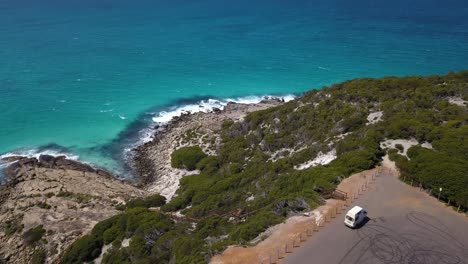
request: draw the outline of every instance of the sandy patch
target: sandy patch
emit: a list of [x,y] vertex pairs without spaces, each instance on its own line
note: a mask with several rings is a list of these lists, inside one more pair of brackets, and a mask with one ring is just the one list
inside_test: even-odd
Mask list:
[[324,165],[328,164],[337,158],[336,152],[336,148],[326,153],[319,152],[317,156],[312,160],[306,162],[302,164],[298,165],[294,167],[296,170],[302,170],[320,165]]
[[107,244],[109,245],[104,245],[101,252],[100,256],[93,261],[95,262],[93,263],[98,264],[102,263],[102,261],[104,254],[106,254],[108,251],[112,246],[112,244]]
[[468,105],[468,102],[464,100],[460,97],[449,97],[448,99],[449,103],[460,106],[464,106]]
[[131,239],[127,238],[123,240],[122,239],[121,247],[128,247],[129,246],[130,240]]
[[428,142],[425,142],[421,144],[421,147],[429,149],[433,149],[433,148],[432,144]]
[[396,145],[399,144],[403,146],[403,150],[401,152],[399,149],[399,154],[404,155],[402,156],[408,157],[407,154],[408,149],[412,147],[413,146],[419,145],[418,141],[415,139],[408,139],[410,140],[404,139],[388,139],[380,143],[380,147],[383,149],[390,148],[396,148]]
[[380,147],[383,149],[393,148],[396,149],[396,145],[399,144],[403,146],[403,150],[398,150],[399,152],[398,153],[408,158],[407,153],[408,149],[412,147],[412,146],[416,146],[420,145],[422,147],[429,149],[433,149],[432,144],[428,142],[425,142],[421,144],[415,139],[413,138],[408,140],[406,139],[388,139],[380,143]]
[[154,182],[150,184],[147,188],[148,191],[154,193],[158,193],[163,196],[166,197],[167,201],[170,201],[179,187],[179,182],[181,178],[187,176],[201,173],[197,170],[191,171],[180,169],[176,169],[172,168],[171,172],[167,174],[161,176]]
[[378,111],[376,112],[370,113],[367,118],[368,122],[365,124],[368,125],[374,124],[382,120],[383,112],[384,111]]

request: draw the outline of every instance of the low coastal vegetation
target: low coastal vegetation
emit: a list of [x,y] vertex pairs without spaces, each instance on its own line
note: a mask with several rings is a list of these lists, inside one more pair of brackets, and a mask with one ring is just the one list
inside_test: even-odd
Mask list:
[[[251,113],[241,122],[226,120],[219,132],[223,142],[217,148],[217,155],[208,156],[197,146],[176,150],[172,156],[172,166],[191,170],[198,169],[201,173],[181,178],[177,196],[166,204],[163,198],[151,197],[156,203],[141,201],[129,202],[122,213],[97,224],[91,233],[77,240],[62,257],[62,263],[79,263],[92,260],[100,255],[103,245],[112,244],[112,248],[103,255],[102,263],[206,263],[215,254],[232,244],[248,244],[269,227],[279,223],[289,216],[305,210],[313,209],[323,202],[322,196],[334,189],[341,180],[354,173],[375,167],[386,153],[395,161],[405,179],[415,179],[431,188],[442,187],[441,197],[461,206],[465,211],[468,207],[468,142],[468,114],[466,105],[452,103],[451,98],[468,101],[468,70],[443,76],[366,78],[353,80],[308,92],[296,99],[277,107]],[[385,139],[415,139],[420,144],[409,148],[406,156],[401,155],[402,145],[390,150],[380,146]],[[312,166],[299,166],[324,153],[336,153],[335,159]],[[381,119],[370,123],[369,114],[383,112]],[[432,149],[422,148],[421,143],[431,144]],[[157,212],[147,208],[161,206]]]
[[27,245],[33,245],[37,242],[41,240],[46,231],[44,230],[42,225],[40,225],[38,226],[30,229],[25,232],[24,231],[23,238]]
[[191,146],[189,147],[184,147],[177,150],[172,153],[171,158],[171,163],[172,167],[182,169],[186,169],[190,171],[195,170],[196,168],[197,163],[207,156],[199,146]]

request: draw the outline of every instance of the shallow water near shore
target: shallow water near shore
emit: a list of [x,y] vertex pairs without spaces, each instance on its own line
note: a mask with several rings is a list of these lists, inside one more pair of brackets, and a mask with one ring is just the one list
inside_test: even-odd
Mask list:
[[379,77],[388,75],[443,74],[449,71],[466,69],[468,58],[468,8],[464,1],[423,1],[380,3],[373,1],[235,1],[167,1],[79,0],[61,1],[5,0],[0,2],[0,111],[0,153],[32,154],[47,153],[64,154],[126,175],[121,163],[125,150],[152,132],[148,129],[154,120],[162,120],[161,111],[176,111],[183,105],[200,104],[201,100],[235,98],[251,95],[276,95],[299,94],[307,90],[358,77]]

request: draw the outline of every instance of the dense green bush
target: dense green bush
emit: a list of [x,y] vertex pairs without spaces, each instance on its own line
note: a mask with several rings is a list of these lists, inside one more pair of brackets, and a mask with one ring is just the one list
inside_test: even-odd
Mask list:
[[103,245],[102,239],[100,239],[91,234],[92,235],[86,235],[82,237],[77,240],[70,246],[62,257],[60,263],[67,264],[88,262],[93,260],[101,254],[101,250]]
[[190,170],[195,170],[198,162],[199,162],[204,158],[207,156],[200,147],[196,146],[192,146],[190,147],[184,147],[179,149],[175,151],[171,154],[171,163],[172,167]]
[[158,194],[156,194],[143,198],[139,198],[128,201],[125,205],[125,208],[128,209],[138,207],[148,208],[153,207],[159,207],[165,204],[166,203],[166,199],[165,197]]

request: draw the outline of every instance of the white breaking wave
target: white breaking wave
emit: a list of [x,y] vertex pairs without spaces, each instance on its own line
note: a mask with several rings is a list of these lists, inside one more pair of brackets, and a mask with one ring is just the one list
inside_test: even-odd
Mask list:
[[20,156],[29,158],[33,158],[33,157],[38,159],[40,155],[60,156],[64,156],[68,159],[73,160],[79,160],[79,156],[69,153],[65,153],[53,150],[40,150],[36,149],[32,148],[34,149],[23,150],[10,152],[0,155],[0,160],[6,158],[16,156]]
[[156,123],[166,123],[170,121],[175,117],[181,116],[183,114],[190,114],[200,112],[212,112],[214,108],[223,109],[229,102],[244,104],[254,104],[259,103],[263,100],[270,98],[280,98],[287,102],[292,100],[296,97],[293,95],[287,95],[283,96],[252,96],[236,98],[235,99],[229,98],[221,100],[213,99],[203,100],[195,104],[191,104],[183,106],[178,107],[174,107],[168,111],[163,111],[159,113],[151,119]]

